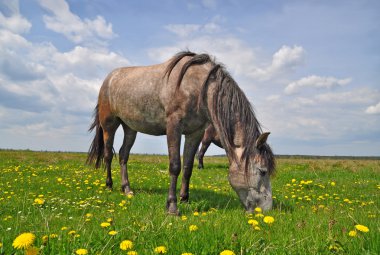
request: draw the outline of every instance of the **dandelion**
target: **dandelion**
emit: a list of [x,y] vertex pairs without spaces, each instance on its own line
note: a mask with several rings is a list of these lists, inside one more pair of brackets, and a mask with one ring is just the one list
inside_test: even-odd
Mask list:
[[270,225],[275,221],[273,217],[269,216],[265,216],[263,220],[266,224]]
[[0,248],[4,247],[3,246],[3,245],[0,241]]
[[352,237],[355,237],[357,235],[357,231],[353,230],[351,231],[349,231],[348,235]]
[[17,249],[26,249],[32,246],[34,242],[36,237],[35,236],[33,233],[22,233],[14,240],[12,246]]
[[34,201],[35,204],[39,205],[43,205],[45,202],[45,200],[41,198],[36,198]]
[[257,220],[251,219],[249,221],[248,219],[248,224],[252,225],[253,226],[257,226],[259,224]]
[[180,255],[193,255],[193,253],[189,253],[185,252],[187,253],[183,253]]
[[111,224],[108,222],[104,222],[99,225],[103,228],[106,228],[110,226]]
[[258,226],[254,226],[254,230],[259,231],[262,229]]
[[125,240],[121,242],[120,245],[120,249],[125,251],[126,250],[131,249],[133,248],[133,244],[132,241],[128,240]]
[[190,232],[193,232],[198,230],[198,227],[195,225],[190,225],[189,228]]
[[133,198],[133,194],[132,193],[128,193],[127,197],[128,199],[132,199]]
[[167,248],[164,246],[159,246],[155,248],[154,251],[155,253],[159,254],[163,254],[167,252]]
[[187,216],[183,215],[182,217],[181,215],[181,219],[184,221],[188,220],[187,219]]
[[225,250],[221,252],[220,255],[235,255],[235,253],[233,251],[229,250]]
[[43,245],[44,244],[46,244],[48,242],[49,238],[49,236],[48,235],[44,235],[42,238]]
[[199,216],[199,212],[194,212],[193,215],[195,216]]
[[137,255],[139,254],[135,251],[131,251],[127,252],[127,255]]
[[118,232],[113,230],[108,233],[108,234],[112,236],[115,236]]
[[337,184],[335,182],[331,182],[330,184],[331,186],[335,186]]
[[84,255],[88,254],[88,250],[86,249],[81,248],[81,249],[76,250],[76,254],[79,255]]
[[369,232],[369,228],[363,225],[357,224],[359,225],[355,225],[355,228],[361,232],[365,232],[363,233]]
[[30,247],[25,250],[25,255],[38,255],[39,253],[39,249],[35,247]]
[[76,231],[74,230],[72,230],[68,232],[68,235],[74,236],[76,233]]
[[257,213],[262,213],[262,209],[259,207],[257,207],[253,210]]
[[265,216],[261,213],[259,213],[254,216],[258,218],[262,218]]

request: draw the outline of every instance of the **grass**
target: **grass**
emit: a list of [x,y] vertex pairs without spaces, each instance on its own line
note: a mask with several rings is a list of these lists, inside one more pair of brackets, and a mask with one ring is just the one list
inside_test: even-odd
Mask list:
[[[274,202],[274,209],[263,214],[273,217],[275,221],[272,225],[265,224],[260,214],[246,215],[227,179],[227,159],[222,157],[205,157],[205,170],[194,169],[190,192],[190,204],[179,204],[182,217],[169,216],[164,212],[168,186],[168,156],[130,155],[129,172],[132,189],[136,194],[132,197],[126,197],[119,192],[120,182],[117,160],[113,164],[114,191],[105,190],[105,172],[84,165],[86,155],[78,153],[58,153],[23,151],[0,151],[0,254],[23,254],[24,250],[18,250],[11,246],[16,237],[25,232],[33,233],[36,237],[34,244],[41,254],[75,254],[80,249],[86,249],[89,254],[126,254],[133,250],[140,255],[155,254],[155,247],[165,246],[168,254],[219,254],[226,249],[238,254],[380,254],[380,223],[379,218],[380,160],[288,159],[278,159],[277,175],[272,179]],[[358,224],[368,227],[368,232],[356,231],[356,237],[348,236]],[[134,246],[126,251],[120,249],[120,243],[124,240],[131,240]],[[257,219],[259,230],[247,223]],[[105,222],[109,222],[111,226],[104,228],[100,226]],[[113,236],[108,233],[113,230],[118,232]]]

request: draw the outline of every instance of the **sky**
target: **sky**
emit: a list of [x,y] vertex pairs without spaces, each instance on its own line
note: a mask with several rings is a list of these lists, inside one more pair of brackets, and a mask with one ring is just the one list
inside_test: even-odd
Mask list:
[[[380,156],[380,0],[249,0],[245,1],[229,0],[150,0],[146,1],[120,0],[0,0],[0,148],[60,151],[87,151],[94,135],[88,132],[99,89],[106,75],[115,68],[122,66],[150,65],[164,62],[179,51],[187,49],[199,53],[208,53],[223,63],[245,93],[255,109],[255,113],[264,130],[272,132],[268,140],[275,154],[370,156]],[[166,138],[138,134],[132,153],[167,154]],[[222,154],[224,150],[212,145],[206,155]],[[118,130],[114,148],[118,151],[122,141],[122,131]]]

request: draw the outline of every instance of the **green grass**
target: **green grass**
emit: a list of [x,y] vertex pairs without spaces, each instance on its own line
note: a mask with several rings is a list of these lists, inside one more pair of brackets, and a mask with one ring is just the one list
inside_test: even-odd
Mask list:
[[[165,156],[152,156],[130,155],[129,172],[132,189],[136,194],[130,199],[119,193],[120,181],[117,160],[113,163],[114,191],[106,191],[105,186],[105,172],[84,165],[86,155],[77,153],[49,153],[25,151],[0,151],[0,254],[23,254],[23,250],[16,250],[11,246],[15,238],[24,232],[31,232],[37,237],[33,245],[40,249],[40,254],[74,254],[80,248],[87,249],[89,254],[128,254],[119,247],[122,240],[131,240],[135,251],[140,255],[153,254],[156,247],[165,245],[168,254],[179,255],[186,252],[194,254],[219,254],[224,250],[230,250],[236,254],[380,254],[380,223],[379,219],[380,161],[373,160],[293,159],[278,159],[277,175],[272,180],[274,203],[274,209],[263,214],[274,217],[275,221],[272,225],[266,225],[258,215],[247,215],[227,181],[227,159],[222,157],[205,157],[205,170],[194,169],[190,191],[190,204],[179,204],[182,217],[168,216],[165,211],[165,205],[169,180],[167,167],[169,159]],[[369,227],[368,233],[358,232],[354,238],[347,234],[359,224]],[[255,230],[247,221],[252,218],[258,220],[260,230]],[[99,224],[111,220],[111,227],[103,228]],[[44,205],[37,205],[34,200],[39,197],[44,200]],[[196,225],[198,230],[190,232],[189,225]],[[117,230],[115,237],[108,234],[111,230]],[[56,237],[43,240],[53,233]]]

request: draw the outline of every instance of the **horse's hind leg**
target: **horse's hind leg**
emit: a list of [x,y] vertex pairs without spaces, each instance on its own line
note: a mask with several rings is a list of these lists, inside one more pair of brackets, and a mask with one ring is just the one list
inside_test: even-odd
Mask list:
[[188,135],[185,136],[185,144],[183,158],[183,172],[181,189],[180,194],[180,201],[183,202],[188,202],[189,196],[189,190],[190,178],[191,178],[195,155],[200,142],[201,142],[204,133],[203,129],[198,131],[192,134]]
[[128,176],[127,164],[129,157],[130,151],[135,141],[136,136],[137,132],[129,128],[126,124],[122,123],[122,125],[124,132],[124,138],[122,147],[120,148],[119,155],[120,170],[121,178],[121,190],[124,194],[128,195],[129,194],[133,194],[132,190],[131,192]]
[[211,144],[211,140],[207,139],[208,140],[202,140],[202,144],[201,148],[198,153],[198,169],[203,169],[204,167],[203,160],[205,153],[210,145]]
[[116,131],[120,124],[120,120],[118,118],[112,117],[108,117],[103,120],[101,120],[101,125],[103,129],[103,138],[105,147],[104,150],[104,161],[107,173],[107,175],[106,184],[107,188],[112,189],[113,183],[111,173],[111,165],[113,157],[113,148],[114,136]]

